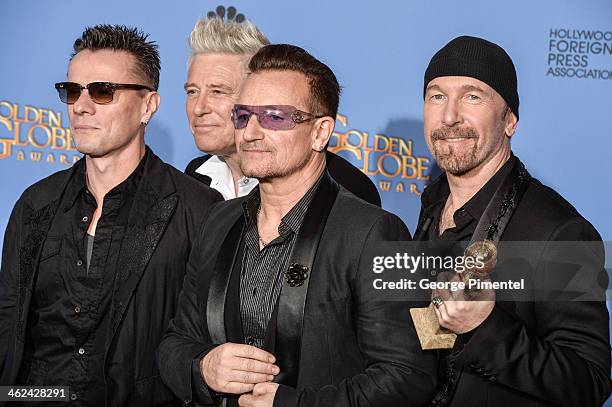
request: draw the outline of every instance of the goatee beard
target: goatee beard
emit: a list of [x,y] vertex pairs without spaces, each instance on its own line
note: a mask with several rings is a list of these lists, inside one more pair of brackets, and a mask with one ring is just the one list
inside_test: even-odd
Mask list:
[[[460,128],[440,128],[433,131],[430,137],[432,154],[441,170],[456,176],[461,176],[468,172],[480,164],[478,157],[478,147],[476,141],[479,137],[475,129],[470,127],[464,127]],[[475,140],[472,147],[466,150],[464,145],[461,151],[450,143],[446,143],[444,147],[439,146],[437,141],[451,139],[462,138]]]

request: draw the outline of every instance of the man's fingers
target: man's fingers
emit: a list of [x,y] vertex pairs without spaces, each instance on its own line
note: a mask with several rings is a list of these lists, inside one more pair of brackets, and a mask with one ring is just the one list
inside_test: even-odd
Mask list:
[[235,394],[240,394],[249,393],[254,389],[254,384],[237,382],[228,382],[222,389],[222,393]]
[[242,357],[233,357],[228,367],[232,369],[245,371],[259,373],[277,375],[280,371],[279,367],[270,363],[263,362],[253,359],[246,358]]
[[446,303],[442,304],[439,308],[434,307],[439,323],[442,327],[449,328],[448,324],[449,320],[449,317],[447,307],[452,305],[445,302]]
[[269,382],[274,380],[274,375],[269,374],[255,373],[247,371],[233,370],[229,375],[229,379],[233,382],[247,383],[252,384]]
[[266,382],[267,383],[262,383],[255,385],[254,390],[253,388],[252,394],[256,396],[262,396],[269,393],[275,393],[278,387],[278,385],[274,383]]
[[234,356],[258,360],[264,362],[271,363],[275,363],[275,357],[271,354],[254,346],[241,344],[233,344],[231,349]]
[[254,400],[255,402],[255,398],[256,397],[251,394],[243,394],[243,395],[239,397],[238,402],[239,406],[242,407],[248,407],[253,406]]

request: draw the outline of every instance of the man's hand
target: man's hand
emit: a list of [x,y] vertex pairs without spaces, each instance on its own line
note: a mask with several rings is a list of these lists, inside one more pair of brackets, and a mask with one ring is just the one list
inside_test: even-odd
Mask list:
[[[495,304],[495,294],[493,290],[487,290],[473,291],[459,290],[453,291],[440,289],[442,290],[433,290],[433,297],[438,297],[444,301],[438,307],[434,307],[440,326],[448,329],[458,334],[466,333],[478,327],[490,314]],[[441,281],[462,281],[460,275],[446,272],[440,274],[438,280]]]
[[280,371],[279,367],[274,365],[275,357],[269,353],[253,346],[233,343],[228,343],[217,346],[200,360],[200,370],[204,381],[211,389],[219,393],[241,394],[253,391],[255,384],[260,383],[271,382]]
[[274,401],[275,395],[279,385],[276,383],[261,383],[255,385],[252,394],[245,394],[240,397],[238,401],[240,407],[272,407]]

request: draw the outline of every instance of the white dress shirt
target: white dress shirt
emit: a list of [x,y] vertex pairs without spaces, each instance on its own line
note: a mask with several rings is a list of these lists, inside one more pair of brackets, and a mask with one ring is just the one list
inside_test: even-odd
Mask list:
[[213,156],[196,169],[195,172],[207,176],[211,178],[211,182],[210,186],[221,193],[225,200],[227,200],[247,195],[258,183],[258,179],[242,176],[238,181],[238,191],[235,190],[233,178],[229,167],[222,157],[214,155]]

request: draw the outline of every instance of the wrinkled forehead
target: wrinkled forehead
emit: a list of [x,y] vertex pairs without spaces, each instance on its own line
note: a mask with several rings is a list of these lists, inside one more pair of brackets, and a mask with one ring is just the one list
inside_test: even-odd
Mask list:
[[308,111],[308,104],[310,93],[310,89],[307,77],[299,72],[291,71],[262,71],[249,74],[243,84],[240,94],[238,103],[244,105],[258,106],[273,105],[278,105],[293,106],[300,110]]
[[121,83],[140,83],[145,80],[144,75],[138,67],[136,57],[128,52],[124,51],[117,51],[109,49],[103,49],[94,51],[86,49],[77,53],[70,62],[68,66],[68,80],[83,84],[98,81],[103,81]]
[[478,79],[468,76],[441,76],[433,79],[426,85],[426,92],[435,91],[439,91],[445,93],[463,93],[471,91],[481,92],[485,94],[489,95],[493,98],[503,99],[490,85]]
[[188,77],[199,78],[213,82],[219,79],[240,82],[246,77],[248,57],[247,55],[214,53],[199,53],[191,56],[189,61],[188,72]]

